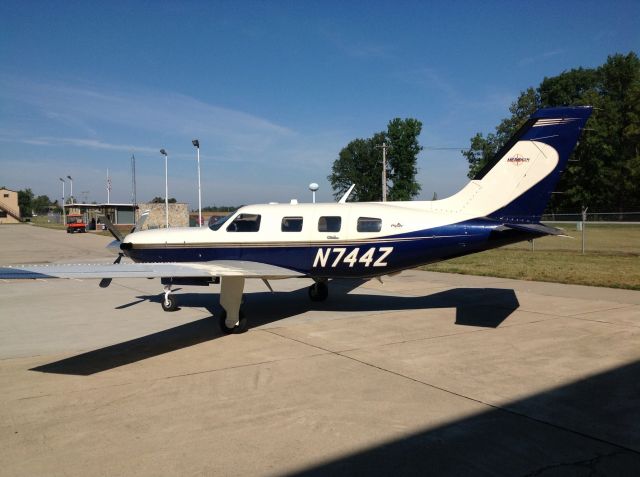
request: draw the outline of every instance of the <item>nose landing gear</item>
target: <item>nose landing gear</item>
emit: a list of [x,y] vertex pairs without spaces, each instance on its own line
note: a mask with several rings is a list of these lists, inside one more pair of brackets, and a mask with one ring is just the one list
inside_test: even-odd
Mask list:
[[171,285],[164,285],[164,297],[161,303],[162,309],[167,312],[172,312],[178,309],[177,301],[175,296],[171,294]]

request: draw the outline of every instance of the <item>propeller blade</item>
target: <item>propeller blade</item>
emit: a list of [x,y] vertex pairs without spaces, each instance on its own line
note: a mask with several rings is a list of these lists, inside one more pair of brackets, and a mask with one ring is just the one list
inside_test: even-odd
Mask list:
[[[112,282],[112,278],[103,278],[99,283],[99,287],[103,288],[107,288],[111,283]],[[124,255],[125,254],[119,253],[118,257],[116,259],[113,263],[116,264],[120,263],[121,260]]]
[[142,230],[142,228],[144,224],[148,218],[150,213],[150,210],[145,210],[140,216],[136,225],[131,231],[131,233],[136,232]]
[[116,229],[114,225],[107,216],[101,216],[101,218],[107,227],[109,231],[114,237],[118,241],[122,242],[123,238],[122,234]]

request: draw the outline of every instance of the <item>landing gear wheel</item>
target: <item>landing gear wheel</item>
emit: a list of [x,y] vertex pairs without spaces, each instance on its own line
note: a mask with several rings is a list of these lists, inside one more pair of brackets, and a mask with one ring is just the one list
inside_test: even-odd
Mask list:
[[248,320],[244,315],[242,308],[239,312],[239,320],[237,324],[233,327],[229,327],[226,323],[227,313],[223,308],[219,317],[219,323],[221,331],[226,334],[237,334],[244,333],[247,329]]
[[169,312],[176,311],[178,308],[176,297],[170,295],[165,298],[165,297],[162,298],[161,303],[162,308],[165,312]]
[[308,292],[311,301],[318,302],[326,300],[328,296],[328,285],[324,282],[317,282],[309,287]]

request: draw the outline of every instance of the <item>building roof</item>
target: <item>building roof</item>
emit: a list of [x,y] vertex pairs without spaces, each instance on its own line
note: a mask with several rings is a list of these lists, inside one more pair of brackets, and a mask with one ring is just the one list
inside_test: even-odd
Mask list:
[[64,204],[64,207],[69,208],[79,207],[86,208],[94,208],[117,207],[133,207],[133,204],[129,204],[121,203],[123,204],[109,203],[95,204],[89,203],[91,204],[83,203],[75,203],[71,204]]
[[[98,204],[88,203],[75,203],[71,204],[64,204],[64,208],[111,208],[126,207],[131,208],[135,206],[130,203],[102,203]],[[141,202],[135,205],[137,209],[142,204],[147,205],[153,203],[149,202]],[[187,204],[181,202],[169,203],[171,204]],[[158,204],[164,206],[164,202]]]

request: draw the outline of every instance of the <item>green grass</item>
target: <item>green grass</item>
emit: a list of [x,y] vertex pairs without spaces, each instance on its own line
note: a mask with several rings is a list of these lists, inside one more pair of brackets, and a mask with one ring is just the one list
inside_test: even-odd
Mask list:
[[581,232],[575,230],[575,224],[566,224],[565,230],[574,239],[559,237],[547,237],[534,241],[535,250],[531,251],[531,244],[526,242],[430,265],[421,268],[432,271],[562,283],[587,285],[640,290],[640,226],[632,225],[602,225],[588,224],[586,230],[586,254],[581,253]]
[[33,217],[31,218],[31,222],[32,224],[40,227],[61,230],[65,230],[66,228],[63,224],[49,223],[46,216],[42,216],[44,217]]

